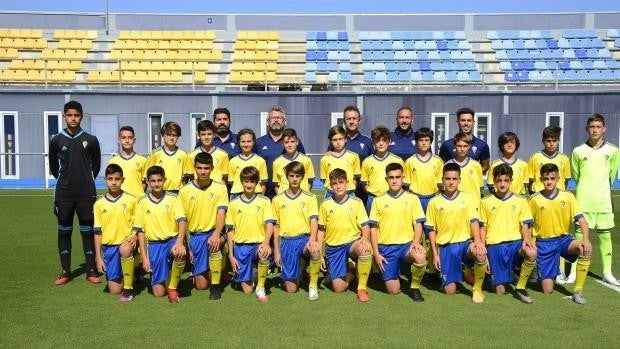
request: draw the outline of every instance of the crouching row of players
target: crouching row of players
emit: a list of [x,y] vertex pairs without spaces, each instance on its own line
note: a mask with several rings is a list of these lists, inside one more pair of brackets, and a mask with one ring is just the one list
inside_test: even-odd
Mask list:
[[[228,240],[228,258],[236,281],[247,295],[254,292],[260,302],[268,301],[265,284],[271,257],[281,269],[286,291],[297,292],[303,256],[310,257],[308,299],[317,301],[319,272],[325,267],[334,292],[346,292],[352,279],[357,278],[357,297],[362,303],[370,300],[366,287],[374,258],[383,278],[387,292],[394,295],[400,292],[400,266],[404,263],[411,265],[411,284],[407,293],[415,302],[423,301],[420,285],[427,266],[427,256],[423,238],[426,231],[430,244],[433,266],[441,272],[442,286],[446,294],[454,294],[463,278],[463,264],[473,268],[474,281],[472,299],[476,303],[484,302],[482,286],[488,268],[498,294],[505,291],[504,285],[513,282],[512,271],[515,264],[521,263],[521,270],[514,294],[525,303],[533,302],[524,287],[537,262],[543,291],[550,294],[553,290],[553,280],[557,274],[560,255],[578,264],[573,301],[585,304],[582,292],[590,261],[591,247],[588,237],[588,228],[572,194],[557,188],[558,168],[552,164],[543,165],[540,175],[545,188],[529,200],[510,192],[512,169],[507,164],[494,168],[495,193],[481,200],[475,195],[459,191],[460,166],[451,162],[443,166],[443,191],[423,206],[418,197],[403,189],[403,166],[396,163],[389,164],[385,170],[389,191],[373,200],[369,217],[362,201],[347,192],[348,180],[345,170],[335,169],[330,172],[328,180],[334,195],[317,207],[316,196],[299,188],[305,176],[304,166],[295,160],[284,168],[290,186],[272,200],[254,192],[259,182],[258,169],[247,166],[240,175],[244,193],[229,202],[225,186],[209,178],[214,163],[209,153],[199,153],[195,159],[196,179],[184,186],[176,197],[162,190],[166,175],[161,167],[153,166],[147,170],[147,180],[152,191],[140,200],[120,190],[123,179],[122,168],[110,164],[104,172],[108,191],[95,205],[96,257],[98,270],[106,273],[110,292],[121,294],[121,302],[133,300],[134,251],[140,246],[143,269],[151,273],[152,293],[159,298],[167,294],[171,302],[179,302],[177,287],[186,262],[186,234],[195,287],[201,289],[210,288],[210,299],[221,298],[220,277],[224,266],[223,251]],[[573,219],[577,221],[583,232],[583,241],[575,240],[567,233]],[[253,267],[257,263],[257,280],[254,288]],[[532,225],[537,233],[536,242],[531,235]]]

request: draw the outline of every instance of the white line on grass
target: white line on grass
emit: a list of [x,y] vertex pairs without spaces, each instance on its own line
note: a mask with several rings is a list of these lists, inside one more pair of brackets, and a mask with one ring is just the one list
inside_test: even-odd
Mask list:
[[620,293],[620,286],[614,286],[603,281],[598,279],[595,279],[596,282],[606,287],[619,293]]

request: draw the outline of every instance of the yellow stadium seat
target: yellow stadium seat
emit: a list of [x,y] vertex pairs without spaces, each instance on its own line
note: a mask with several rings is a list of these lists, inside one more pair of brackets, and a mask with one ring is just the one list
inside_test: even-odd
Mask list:
[[202,83],[206,82],[206,72],[202,71],[195,71],[194,74],[194,82],[201,83]]
[[10,28],[9,31],[8,37],[14,38],[18,38],[21,37],[21,30],[19,29],[14,28]]
[[266,75],[266,81],[271,82],[275,82],[276,80],[276,73],[274,72],[268,72]]
[[265,47],[269,50],[275,50],[277,51],[279,47],[279,45],[278,41],[267,41],[267,47]]
[[18,56],[18,52],[16,49],[12,48],[0,48],[0,58],[17,58]]
[[270,40],[279,41],[280,35],[280,33],[276,31],[270,31],[269,33],[268,31],[265,37],[266,40]]
[[9,37],[9,29],[7,28],[0,28],[0,38],[4,38]]
[[260,41],[256,41],[255,48],[257,50],[267,50],[267,41],[263,40],[258,40]]
[[194,62],[193,65],[193,69],[196,71],[207,71],[208,69],[208,62],[204,61],[199,61],[201,62]]
[[275,72],[277,69],[277,63],[275,62],[267,62],[266,65],[266,69],[267,71],[271,71]]
[[152,31],[145,30],[141,30],[140,32],[139,30],[138,38],[142,40],[147,40],[152,38]]
[[183,31],[180,31],[176,30],[171,32],[171,39],[176,40],[183,40],[184,38],[184,36]]
[[98,35],[97,30],[86,30],[85,38],[88,39],[92,40],[97,38]]
[[130,38],[131,36],[129,31],[123,30],[121,31],[120,31],[118,35],[117,40],[126,40]]
[[267,51],[266,53],[267,55],[266,60],[271,61],[277,61],[278,59],[278,52],[276,51]]
[[256,54],[255,59],[259,61],[263,61],[267,60],[268,54],[268,52],[266,51],[256,51]]
[[248,38],[248,32],[246,31],[239,31],[237,34],[237,40],[247,40]]
[[195,38],[195,33],[196,32],[187,30],[182,32],[182,36],[184,40],[191,40]]

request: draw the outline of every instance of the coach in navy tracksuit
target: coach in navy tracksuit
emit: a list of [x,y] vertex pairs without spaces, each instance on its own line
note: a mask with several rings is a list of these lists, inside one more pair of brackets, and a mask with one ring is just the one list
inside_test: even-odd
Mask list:
[[[483,140],[474,136],[472,131],[475,123],[474,119],[475,111],[469,108],[460,108],[456,113],[459,131],[471,136],[471,145],[468,156],[481,164],[483,172],[484,173],[488,170],[490,157],[489,145]],[[443,142],[439,151],[439,155],[444,162],[454,158],[456,151],[454,144],[454,137]]]
[[412,155],[417,153],[417,149],[415,145],[414,131],[412,128],[414,121],[413,112],[411,108],[405,106],[398,109],[396,118],[397,126],[391,134],[391,142],[389,148],[390,152],[400,157],[404,162]]

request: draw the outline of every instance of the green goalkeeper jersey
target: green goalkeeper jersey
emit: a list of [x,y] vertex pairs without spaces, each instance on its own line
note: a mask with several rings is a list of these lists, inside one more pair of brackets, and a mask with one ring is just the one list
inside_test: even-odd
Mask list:
[[598,148],[594,148],[586,143],[580,145],[573,150],[572,157],[572,167],[573,177],[577,183],[576,198],[583,212],[609,213],[613,212],[611,198],[611,185],[614,181],[620,164],[620,153],[617,147],[610,143],[606,142]]

